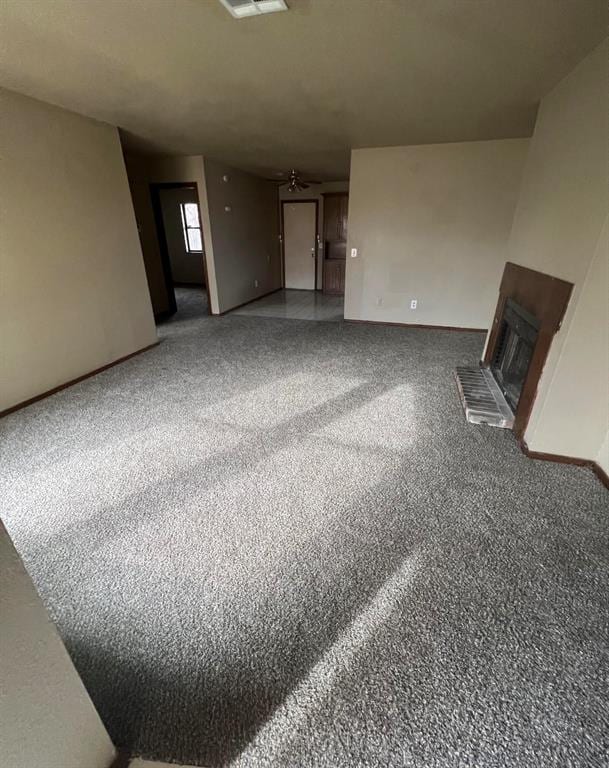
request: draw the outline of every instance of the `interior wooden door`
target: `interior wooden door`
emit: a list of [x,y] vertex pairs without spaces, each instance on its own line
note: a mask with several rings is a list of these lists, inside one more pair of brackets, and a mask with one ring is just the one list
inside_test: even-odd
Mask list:
[[345,282],[348,200],[348,193],[333,193],[324,195],[324,248],[323,271],[323,292],[329,294],[344,295]]
[[285,288],[314,290],[316,286],[316,246],[317,224],[317,205],[316,201],[283,202],[284,271],[284,277]]

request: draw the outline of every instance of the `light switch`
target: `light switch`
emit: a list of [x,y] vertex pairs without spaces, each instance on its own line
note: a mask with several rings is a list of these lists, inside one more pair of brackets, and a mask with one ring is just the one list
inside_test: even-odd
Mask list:
[[351,251],[351,256],[352,258],[356,258],[358,254],[357,248],[352,248]]

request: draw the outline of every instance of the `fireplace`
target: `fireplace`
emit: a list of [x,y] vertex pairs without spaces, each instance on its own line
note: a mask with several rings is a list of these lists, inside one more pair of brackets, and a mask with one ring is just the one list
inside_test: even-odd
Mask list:
[[490,365],[491,371],[513,412],[516,412],[525,380],[532,360],[540,324],[536,318],[511,298],[507,298],[500,324],[498,335]]
[[558,278],[507,261],[500,286],[497,305],[482,364],[493,383],[498,386],[504,399],[514,414],[513,429],[518,439],[522,439],[533,407],[540,377],[554,337],[561,325],[573,288],[573,284]]
[[541,374],[554,336],[560,328],[574,285],[558,278],[507,261],[500,286],[497,304],[483,359],[478,367],[458,367],[455,373],[457,385],[467,420],[472,423],[485,424],[513,430],[518,439],[522,441],[533,406]]

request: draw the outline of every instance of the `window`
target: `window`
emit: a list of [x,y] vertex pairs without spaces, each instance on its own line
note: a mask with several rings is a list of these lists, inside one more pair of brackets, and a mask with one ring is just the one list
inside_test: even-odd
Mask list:
[[180,208],[183,230],[186,251],[189,253],[202,253],[202,234],[199,216],[198,205],[195,203],[180,203]]

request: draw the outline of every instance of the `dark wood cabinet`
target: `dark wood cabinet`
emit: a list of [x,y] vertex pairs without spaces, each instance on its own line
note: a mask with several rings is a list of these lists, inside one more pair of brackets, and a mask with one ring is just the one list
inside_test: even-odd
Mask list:
[[331,242],[342,241],[346,241],[347,237],[348,196],[345,192],[340,194],[326,194],[324,197],[324,239]]
[[338,231],[339,239],[346,242],[347,238],[348,207],[348,195],[344,195],[339,198],[340,201],[339,214]]
[[348,216],[348,193],[329,193],[324,195],[324,243],[323,292],[338,295],[344,295],[347,230]]
[[345,273],[346,259],[324,259],[323,276],[323,292],[327,294],[344,295],[345,283]]

